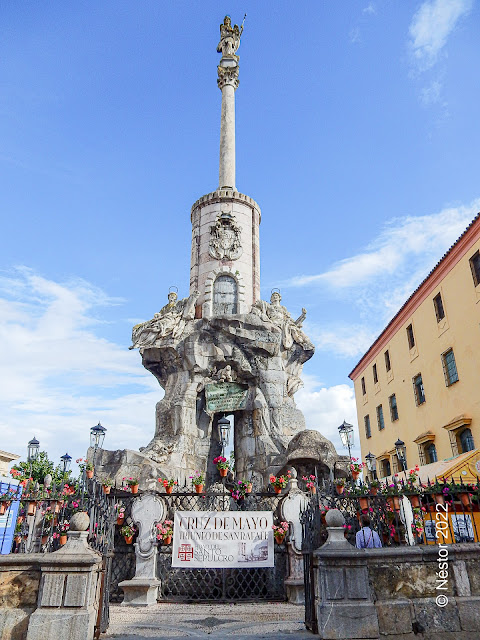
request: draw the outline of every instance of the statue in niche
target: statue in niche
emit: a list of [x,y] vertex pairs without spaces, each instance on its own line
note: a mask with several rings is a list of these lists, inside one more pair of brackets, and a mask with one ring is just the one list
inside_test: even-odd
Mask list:
[[271,322],[282,329],[282,343],[284,348],[288,350],[292,347],[294,342],[300,345],[305,349],[310,349],[314,347],[301,328],[306,316],[306,309],[302,308],[302,313],[295,322],[285,307],[280,304],[281,300],[281,296],[278,291],[274,291],[271,296],[270,303],[260,300],[255,303],[252,309],[253,312],[260,314],[263,320]]
[[223,368],[216,372],[215,377],[219,382],[233,382],[236,380],[237,376],[236,372],[232,369],[231,365],[227,365]]
[[222,57],[227,57],[234,58],[238,60],[238,56],[235,55],[240,45],[240,38],[243,32],[243,22],[240,28],[235,24],[232,28],[231,19],[228,15],[224,17],[224,22],[220,24],[220,41],[217,47],[217,52],[222,53]]
[[235,260],[239,258],[243,251],[240,241],[241,233],[241,228],[237,224],[233,215],[227,212],[222,212],[217,218],[215,225],[210,226],[210,232],[211,236],[209,244],[209,255],[218,260],[226,259],[229,260]]
[[132,345],[129,349],[150,347],[154,346],[157,340],[168,337],[176,339],[181,336],[185,328],[187,321],[194,319],[195,311],[195,304],[200,292],[196,291],[190,296],[179,301],[176,293],[171,291],[168,295],[168,303],[149,321],[135,325],[132,331]]

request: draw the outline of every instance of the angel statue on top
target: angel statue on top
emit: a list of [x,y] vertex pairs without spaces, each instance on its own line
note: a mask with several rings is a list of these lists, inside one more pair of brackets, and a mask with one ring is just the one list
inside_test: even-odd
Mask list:
[[224,17],[224,21],[220,26],[220,41],[217,47],[218,52],[222,53],[222,57],[228,57],[238,59],[238,58],[235,54],[239,47],[240,43],[240,38],[243,32],[243,22],[240,28],[235,24],[232,28],[231,19],[228,15]]
[[173,291],[168,294],[168,303],[149,321],[135,325],[132,331],[132,345],[129,349],[154,346],[157,340],[171,336],[175,339],[181,336],[185,328],[187,321],[194,319],[195,311],[195,304],[199,295],[199,291],[194,291],[189,297],[178,301],[178,297],[176,292]]

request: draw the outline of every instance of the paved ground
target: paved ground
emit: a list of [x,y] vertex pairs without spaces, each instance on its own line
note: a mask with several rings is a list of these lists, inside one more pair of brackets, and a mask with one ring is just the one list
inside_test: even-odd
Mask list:
[[303,620],[304,607],[281,603],[201,604],[178,604],[161,603],[148,608],[135,608],[110,605],[110,627],[107,634],[101,636],[102,639],[129,640],[174,640],[207,638],[217,640],[234,637],[238,640],[311,640],[318,637],[306,631]]

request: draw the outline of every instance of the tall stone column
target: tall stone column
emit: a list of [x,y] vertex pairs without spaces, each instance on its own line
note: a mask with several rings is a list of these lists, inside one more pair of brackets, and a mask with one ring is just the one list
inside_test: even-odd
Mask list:
[[235,190],[235,92],[239,85],[238,76],[238,61],[232,58],[222,58],[218,70],[218,78],[217,83],[222,92],[220,143],[219,180],[219,189],[223,189],[227,188]]
[[237,24],[232,27],[230,17],[226,16],[220,27],[220,41],[216,50],[221,53],[222,57],[218,66],[218,78],[217,82],[222,94],[219,177],[219,191],[226,188],[235,190],[235,91],[238,87],[239,57],[235,54],[240,44],[240,38],[243,31],[243,24],[240,29]]

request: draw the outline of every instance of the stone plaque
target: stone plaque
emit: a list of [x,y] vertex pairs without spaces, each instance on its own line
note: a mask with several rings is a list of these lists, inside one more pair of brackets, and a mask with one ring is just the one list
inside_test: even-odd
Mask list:
[[207,412],[212,413],[227,411],[245,410],[248,392],[248,386],[230,382],[224,382],[216,384],[207,384],[205,388],[206,392],[206,396]]

